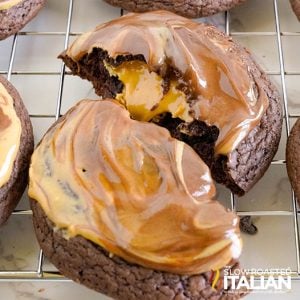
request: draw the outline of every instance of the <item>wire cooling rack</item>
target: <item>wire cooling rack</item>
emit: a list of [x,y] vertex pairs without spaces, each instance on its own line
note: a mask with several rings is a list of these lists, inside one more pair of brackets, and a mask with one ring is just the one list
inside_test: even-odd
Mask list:
[[[8,80],[11,80],[12,75],[38,75],[42,76],[53,75],[59,75],[59,85],[56,103],[56,110],[55,114],[31,114],[30,118],[53,118],[58,119],[61,114],[65,77],[68,73],[63,62],[61,65],[60,72],[49,72],[44,70],[32,71],[23,71],[13,70],[16,53],[16,47],[20,36],[31,36],[35,35],[50,36],[59,36],[64,37],[64,48],[66,49],[69,44],[70,37],[74,36],[78,36],[81,32],[72,32],[71,27],[74,4],[74,0],[66,0],[68,3],[68,9],[66,27],[65,31],[61,32],[55,31],[21,31],[13,37],[12,45],[9,57],[8,70],[0,70],[0,74],[6,75]],[[283,52],[282,39],[286,36],[300,36],[300,32],[285,32],[281,31],[281,27],[277,0],[273,0],[272,4],[274,13],[275,31],[266,31],[232,32],[230,27],[230,16],[229,12],[225,12],[225,32],[229,35],[236,37],[253,36],[259,36],[264,37],[271,36],[275,37],[278,49],[279,69],[274,71],[267,71],[266,74],[280,76],[284,115],[286,134],[288,137],[290,130],[291,124],[290,122],[292,118],[300,117],[300,115],[289,113],[286,78],[287,75],[300,75],[300,69],[296,71],[287,71],[285,67],[285,62]],[[291,204],[291,210],[267,210],[245,211],[238,211],[235,197],[231,192],[230,201],[231,209],[235,211],[241,216],[289,216],[293,218],[293,225],[290,229],[293,233],[295,245],[295,252],[289,255],[295,255],[296,268],[292,270],[293,280],[300,280],[300,260],[299,253],[300,249],[299,240],[298,212],[297,204],[294,193],[292,191]],[[23,281],[69,281],[57,271],[48,271],[44,269],[44,256],[42,251],[40,250],[36,259],[36,268],[29,270],[0,270],[0,282]],[[14,210],[13,214],[23,216],[32,214],[31,210],[24,209]],[[285,160],[278,159],[272,162],[273,165],[285,165]],[[120,10],[120,16],[124,12]]]

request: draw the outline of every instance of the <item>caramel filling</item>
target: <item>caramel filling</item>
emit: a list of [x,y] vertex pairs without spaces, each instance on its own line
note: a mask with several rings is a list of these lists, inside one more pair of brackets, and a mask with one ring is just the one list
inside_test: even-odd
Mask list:
[[14,6],[15,6],[21,2],[23,0],[0,0],[0,10],[6,10]]
[[21,123],[18,117],[14,108],[14,103],[12,98],[5,88],[3,84],[0,83],[0,188],[4,186],[9,180],[14,166],[14,162],[16,158],[18,151],[19,147],[22,128],[21,127]]
[[127,261],[151,268],[181,274],[195,274],[221,268],[240,255],[241,243],[237,216],[227,210],[214,200],[215,188],[208,168],[191,148],[185,144],[172,138],[167,130],[154,124],[131,120],[128,111],[112,100],[94,101],[85,100],[76,105],[61,121],[49,130],[33,154],[30,170],[29,196],[39,202],[46,214],[58,228],[63,229],[67,237],[80,235],[98,244],[111,253],[123,258]]
[[164,80],[156,73],[150,71],[148,67],[144,62],[136,61],[132,61],[126,62],[117,67],[106,65],[111,75],[117,76],[124,85],[124,88],[122,92],[116,96],[116,99],[127,108],[133,118],[142,121],[149,121],[158,115],[168,112],[172,114],[172,117],[182,119],[186,121],[192,121],[192,117],[189,114],[189,108],[186,99],[186,95],[177,88],[178,83],[175,81],[171,81],[168,91],[164,96],[163,86]]
[[[143,14],[130,14],[99,26],[94,30],[79,37],[67,50],[67,55],[75,61],[79,61],[86,54],[92,52],[95,47],[100,48],[107,52],[110,57],[115,59],[121,55],[142,55],[146,62],[147,66],[134,63],[124,63],[118,67],[110,69],[125,85],[124,91],[117,97],[126,103],[133,116],[140,120],[148,120],[161,111],[167,111],[187,122],[192,118],[203,121],[208,125],[216,125],[220,131],[214,152],[218,154],[230,155],[237,147],[259,123],[269,104],[268,98],[259,81],[251,75],[253,65],[247,55],[229,39],[210,27],[164,11],[158,11]],[[156,73],[162,74],[168,66],[180,71],[186,84],[188,84],[195,98],[187,104],[185,95],[177,89],[177,82],[172,81],[169,93],[163,97],[161,85],[162,80]]]

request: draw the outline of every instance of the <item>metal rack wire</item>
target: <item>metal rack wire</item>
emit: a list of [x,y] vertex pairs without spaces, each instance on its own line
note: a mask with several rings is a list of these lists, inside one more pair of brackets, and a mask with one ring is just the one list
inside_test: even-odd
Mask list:
[[[30,71],[13,71],[13,66],[15,58],[17,42],[19,36],[41,35],[49,36],[54,35],[64,36],[64,49],[68,47],[70,37],[79,35],[81,32],[71,32],[71,25],[73,12],[74,0],[69,0],[66,27],[66,32],[54,32],[50,31],[44,32],[22,31],[14,36],[7,70],[0,70],[0,74],[6,75],[9,81],[12,75],[59,75],[59,86],[56,104],[56,111],[55,115],[47,114],[38,114],[30,115],[31,118],[53,118],[58,119],[61,114],[62,98],[64,87],[65,76],[67,73],[64,62],[61,65],[60,72]],[[300,117],[300,115],[294,114],[289,114],[288,107],[286,80],[286,75],[300,75],[300,70],[291,72],[286,71],[282,44],[282,37],[287,36],[300,36],[300,32],[285,32],[281,31],[277,0],[273,0],[274,14],[276,32],[231,32],[230,27],[230,15],[227,11],[225,14],[225,31],[228,35],[235,36],[275,36],[277,44],[279,56],[279,70],[266,72],[268,75],[279,75],[281,80],[281,84],[283,99],[284,120],[286,128],[287,137],[290,131],[290,118]],[[300,253],[298,217],[300,213],[297,208],[297,202],[294,194],[292,191],[292,210],[278,211],[237,211],[236,206],[236,201],[235,197],[231,192],[231,209],[241,216],[247,215],[256,216],[292,216],[294,224],[293,232],[295,240],[296,269],[292,271],[293,279],[300,280]],[[8,271],[0,270],[0,282],[23,281],[39,281],[43,280],[52,281],[70,281],[55,271],[51,272],[45,271],[43,266],[44,258],[42,250],[38,253],[36,269],[27,271],[13,270]],[[28,215],[32,214],[31,210],[15,210],[12,214],[19,215]],[[273,160],[272,165],[284,165],[286,160]],[[123,12],[121,9],[120,13],[122,16]]]

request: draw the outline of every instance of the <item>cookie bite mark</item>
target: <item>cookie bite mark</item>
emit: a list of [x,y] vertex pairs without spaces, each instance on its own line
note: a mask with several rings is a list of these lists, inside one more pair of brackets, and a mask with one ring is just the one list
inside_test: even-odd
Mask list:
[[168,12],[160,11],[146,14],[129,14],[120,18],[99,26],[92,31],[82,35],[64,52],[60,55],[72,72],[92,82],[97,94],[103,97],[112,97],[118,99],[130,112],[134,119],[153,122],[171,130],[173,137],[184,138],[211,168],[214,179],[230,188],[236,194],[243,195],[257,182],[267,169],[278,147],[281,132],[282,116],[279,97],[276,90],[250,56],[248,52],[212,26],[194,22]]
[[187,97],[184,92],[179,89],[179,80],[173,76],[173,78],[166,81],[157,73],[150,71],[146,63],[139,61],[127,61],[116,67],[106,64],[106,67],[111,76],[116,76],[124,86],[121,93],[116,94],[117,100],[126,107],[133,119],[141,121],[150,121],[162,114],[170,112],[173,118],[179,118],[186,121],[192,121],[192,117],[188,114],[190,109],[187,101]]
[[[163,97],[156,95],[155,103],[164,108],[161,112],[170,112],[174,117],[178,117],[187,122],[197,119],[218,127],[219,135],[215,148],[216,154],[229,155],[260,121],[268,106],[268,99],[266,93],[258,87],[243,60],[232,54],[232,42],[212,35],[211,28],[164,11],[144,14],[131,14],[99,26],[93,31],[83,35],[68,48],[66,55],[77,62],[97,48],[107,51],[108,58],[104,62],[104,67],[108,65],[110,72],[125,85],[125,94],[129,90],[128,81],[131,81],[131,95],[139,98],[139,103],[143,102],[144,109],[139,114],[146,114],[145,119],[150,119],[149,111],[153,106],[153,98],[157,89],[153,85],[153,80],[144,81],[144,77],[137,74],[148,70],[149,79],[157,74],[156,83],[158,83],[168,70],[172,69],[178,72],[181,80],[190,88],[190,104],[182,92],[176,91],[177,82],[171,82],[170,94]],[[121,56],[129,53],[135,55],[141,55],[145,63],[142,68],[141,63],[134,62],[128,57],[131,62],[122,62]],[[111,59],[115,67],[109,66]],[[175,105],[174,109],[168,102]],[[143,84],[143,89],[137,84]],[[175,116],[173,110],[177,112]]]

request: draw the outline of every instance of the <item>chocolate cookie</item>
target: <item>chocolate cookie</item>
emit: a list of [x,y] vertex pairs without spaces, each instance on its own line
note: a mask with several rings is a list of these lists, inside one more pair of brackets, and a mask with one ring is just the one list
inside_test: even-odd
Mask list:
[[290,136],[288,137],[286,153],[287,172],[293,188],[294,190],[299,203],[300,203],[300,119],[298,119],[291,131]]
[[24,191],[28,182],[28,170],[30,158],[33,150],[33,135],[31,123],[26,109],[17,91],[4,77],[0,76],[0,225],[6,221],[16,206]]
[[45,254],[64,275],[91,288],[118,299],[239,299],[244,292],[230,290],[230,285],[224,290],[222,269],[228,265],[228,271],[237,267],[235,263],[241,252],[241,242],[237,216],[223,207],[218,201],[214,200],[215,189],[208,168],[189,146],[171,137],[167,130],[154,124],[132,120],[126,110],[114,100],[109,99],[100,101],[83,100],[70,110],[51,127],[35,150],[31,160],[29,192],[36,235]]
[[218,1],[204,0],[200,1],[196,0],[191,0],[187,1],[177,0],[174,1],[170,0],[156,0],[152,1],[136,0],[104,0],[114,6],[120,7],[129,11],[138,12],[143,12],[159,10],[167,10],[189,18],[196,18],[200,17],[209,16],[232,8],[235,6],[245,2],[245,0],[216,0]]
[[[68,239],[64,238],[63,232],[54,230],[54,224],[47,218],[40,205],[32,199],[31,206],[34,216],[33,220],[36,235],[40,245],[48,259],[67,277],[92,289],[105,294],[115,299],[124,300],[138,300],[143,299],[147,300],[160,299],[167,300],[171,299],[182,300],[234,300],[239,299],[246,295],[249,291],[234,291],[229,288],[226,290],[223,289],[224,276],[222,272],[220,278],[214,288],[212,287],[214,279],[216,275],[212,271],[197,275],[181,275],[157,271],[153,270],[129,263],[118,257],[110,254],[105,250],[99,246],[79,236]],[[234,270],[239,269],[239,264],[234,264],[228,271],[234,272]]]
[[0,40],[7,38],[7,37],[16,33],[26,25],[31,19],[35,17],[40,10],[45,4],[47,0],[0,0]]
[[291,5],[293,10],[299,21],[300,21],[300,0],[290,0]]
[[73,73],[92,82],[96,92],[99,96],[116,98],[128,108],[133,118],[144,121],[151,121],[168,129],[174,137],[192,146],[209,167],[215,180],[225,185],[238,195],[242,195],[251,189],[262,176],[270,164],[277,150],[281,134],[282,120],[282,111],[277,90],[246,50],[224,34],[212,26],[195,22],[165,11],[160,11],[143,14],[130,14],[102,25],[80,37],[64,52],[60,56]]

